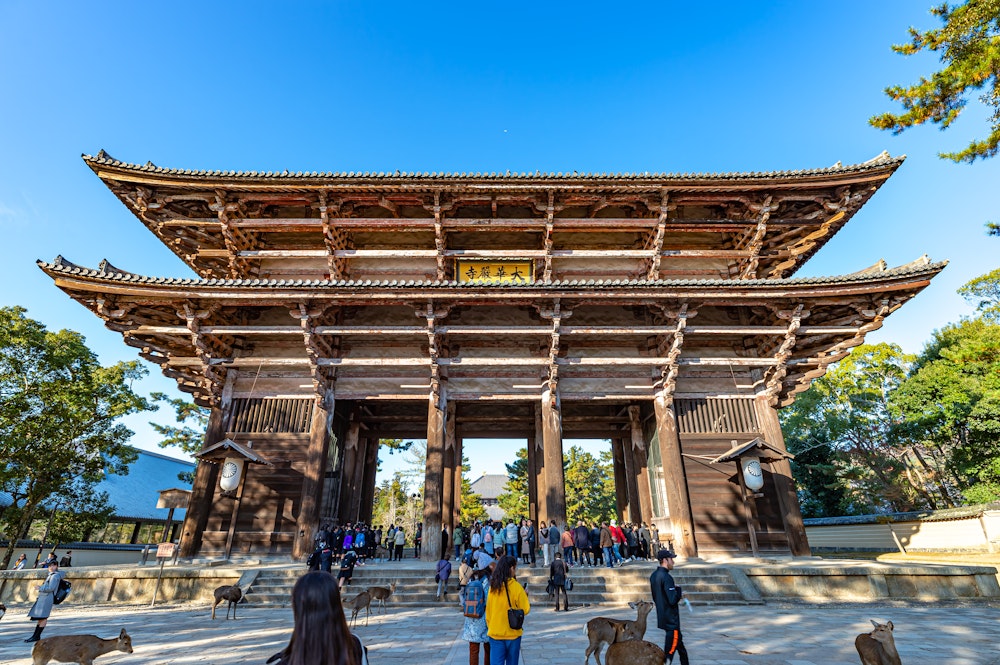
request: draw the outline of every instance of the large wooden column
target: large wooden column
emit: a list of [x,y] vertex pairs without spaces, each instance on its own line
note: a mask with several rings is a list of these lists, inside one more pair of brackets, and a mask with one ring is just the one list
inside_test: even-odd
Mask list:
[[330,391],[314,403],[310,427],[309,441],[305,454],[299,509],[296,526],[296,533],[292,549],[292,558],[300,558],[309,554],[313,546],[313,537],[319,525],[320,498],[328,454],[329,432],[334,406],[334,393]]
[[659,392],[654,398],[654,406],[657,424],[657,432],[663,469],[672,539],[677,552],[683,557],[696,557],[697,551],[692,514],[687,488],[676,418],[671,400]]
[[628,407],[633,458],[636,471],[636,481],[638,489],[640,510],[640,522],[649,523],[653,517],[650,485],[649,481],[647,445],[643,434],[640,413],[640,406],[633,405]]
[[[203,535],[214,501],[220,465],[200,461],[197,466],[190,500],[185,514],[179,547],[179,557],[194,557],[201,548]],[[235,383],[235,372],[228,372],[219,405],[211,409],[203,445],[203,449],[220,441],[225,438],[233,387]]]
[[461,474],[461,461],[460,456],[456,459],[455,404],[450,402],[447,406],[445,428],[445,443],[443,459],[442,502],[442,512],[443,526],[447,527],[449,535],[453,533],[457,515],[456,504],[456,488],[455,477],[456,473]]
[[356,480],[358,476],[359,457],[363,461],[363,455],[360,450],[360,424],[359,415],[356,409],[351,413],[344,444],[344,458],[341,477],[340,495],[338,505],[338,519],[342,525],[355,520],[356,516],[352,514],[354,493],[357,491]]
[[353,522],[357,522],[361,519],[362,501],[364,489],[365,469],[369,448],[373,442],[366,437],[360,437],[358,441],[357,453],[352,481],[352,489],[350,505],[350,515],[349,519]]
[[613,471],[615,488],[616,506],[616,516],[617,520],[624,522],[628,509],[628,494],[626,473],[624,461],[624,451],[621,439],[613,438],[611,440]]
[[451,523],[457,526],[460,522],[460,517],[462,501],[463,497],[462,492],[462,465],[461,461],[463,457],[464,441],[460,438],[456,438],[455,455],[459,461],[453,476],[453,490],[454,502],[451,518]]
[[642,520],[641,510],[639,502],[638,473],[635,463],[634,449],[630,435],[621,439],[626,484],[625,488],[627,493],[627,514],[623,515],[624,519],[634,524],[639,524]]
[[[423,526],[425,534],[441,534],[443,520],[442,509],[443,497],[446,403],[446,397],[431,393],[428,402],[428,413],[424,499]],[[430,562],[437,561],[439,554],[433,547],[423,547],[421,559]]]
[[[809,556],[811,552],[808,542],[788,458],[770,464],[780,510],[791,551],[794,556]],[[786,449],[776,409],[770,405],[766,395],[755,398],[756,413],[765,441],[783,451]]]
[[555,520],[560,525],[566,524],[566,509],[561,420],[557,394],[547,385],[542,394],[541,404],[545,477],[545,485],[544,489],[549,520]]
[[535,447],[534,437],[530,437],[527,443],[527,478],[528,500],[528,513],[527,517],[532,520],[536,526],[539,525],[538,498],[538,475],[537,470],[539,454]]
[[376,479],[380,442],[377,437],[370,437],[368,441],[363,470],[363,478],[361,494],[361,502],[359,514],[359,520],[370,524],[372,519],[374,496],[376,485]]
[[543,520],[547,522],[551,521],[547,500],[545,473],[544,442],[544,435],[542,425],[542,412],[540,404],[536,404],[533,408],[535,424],[533,437],[529,438],[529,453],[533,450],[535,465],[533,472],[534,476],[529,475],[529,487],[533,482],[535,489],[535,498],[539,523]]

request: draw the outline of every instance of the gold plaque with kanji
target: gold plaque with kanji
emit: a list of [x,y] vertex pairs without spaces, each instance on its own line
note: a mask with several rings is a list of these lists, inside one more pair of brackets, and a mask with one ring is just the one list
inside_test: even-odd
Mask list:
[[533,269],[534,265],[532,260],[496,260],[456,259],[456,271],[457,281],[461,283],[519,284],[525,284],[533,282]]

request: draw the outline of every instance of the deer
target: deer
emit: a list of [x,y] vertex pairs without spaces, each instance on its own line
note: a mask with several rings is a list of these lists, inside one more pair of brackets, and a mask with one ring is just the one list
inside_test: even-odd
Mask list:
[[233,615],[233,619],[236,620],[236,606],[241,600],[243,595],[239,585],[224,585],[215,589],[214,594],[214,602],[211,615],[212,620],[215,620],[216,608],[223,600],[228,601],[226,618],[229,619],[229,609],[232,608]]
[[855,646],[860,656],[862,665],[901,665],[900,657],[894,643],[893,631],[894,627],[891,620],[884,624],[871,620],[874,630],[869,633],[865,633],[858,635],[855,641]]
[[94,659],[100,656],[117,650],[126,653],[133,653],[131,639],[124,627],[117,638],[103,639],[93,635],[69,635],[44,638],[36,642],[32,651],[33,665],[46,665],[52,660],[62,662],[77,663],[81,665],[93,665]]
[[605,658],[605,665],[663,665],[666,660],[665,652],[658,646],[647,641],[639,639],[619,642],[609,645]]
[[588,621],[585,627],[585,633],[589,640],[589,645],[586,651],[585,665],[589,662],[590,655],[595,654],[596,665],[601,665],[600,655],[603,643],[612,644],[629,640],[642,640],[647,629],[647,616],[655,605],[651,602],[641,600],[632,602],[627,605],[637,611],[637,618],[633,620],[621,620],[602,617],[598,617]]
[[370,615],[370,606],[372,598],[371,594],[367,591],[363,591],[349,601],[344,601],[344,606],[351,609],[351,624],[353,627],[362,608],[366,609],[366,627],[368,624],[368,619]]
[[377,608],[380,606],[385,614],[385,601],[392,596],[398,583],[394,581],[388,588],[378,586],[368,587],[367,592],[375,602],[376,600],[378,604]]

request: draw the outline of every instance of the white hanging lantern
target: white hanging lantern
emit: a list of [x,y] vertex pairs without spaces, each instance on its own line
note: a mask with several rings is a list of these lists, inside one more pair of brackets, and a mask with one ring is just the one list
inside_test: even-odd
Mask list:
[[752,456],[745,456],[740,459],[741,470],[746,487],[753,492],[760,490],[764,484],[762,469],[760,465],[759,458]]
[[219,485],[222,490],[227,491],[235,490],[239,484],[243,470],[244,460],[232,457],[226,457],[221,468]]

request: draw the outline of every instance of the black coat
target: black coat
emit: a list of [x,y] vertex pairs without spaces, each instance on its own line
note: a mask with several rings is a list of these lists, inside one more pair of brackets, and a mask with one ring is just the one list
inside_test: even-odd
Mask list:
[[676,585],[672,576],[666,568],[659,566],[650,577],[652,597],[657,611],[657,627],[669,631],[680,629],[680,625],[678,605],[682,596],[682,588]]

